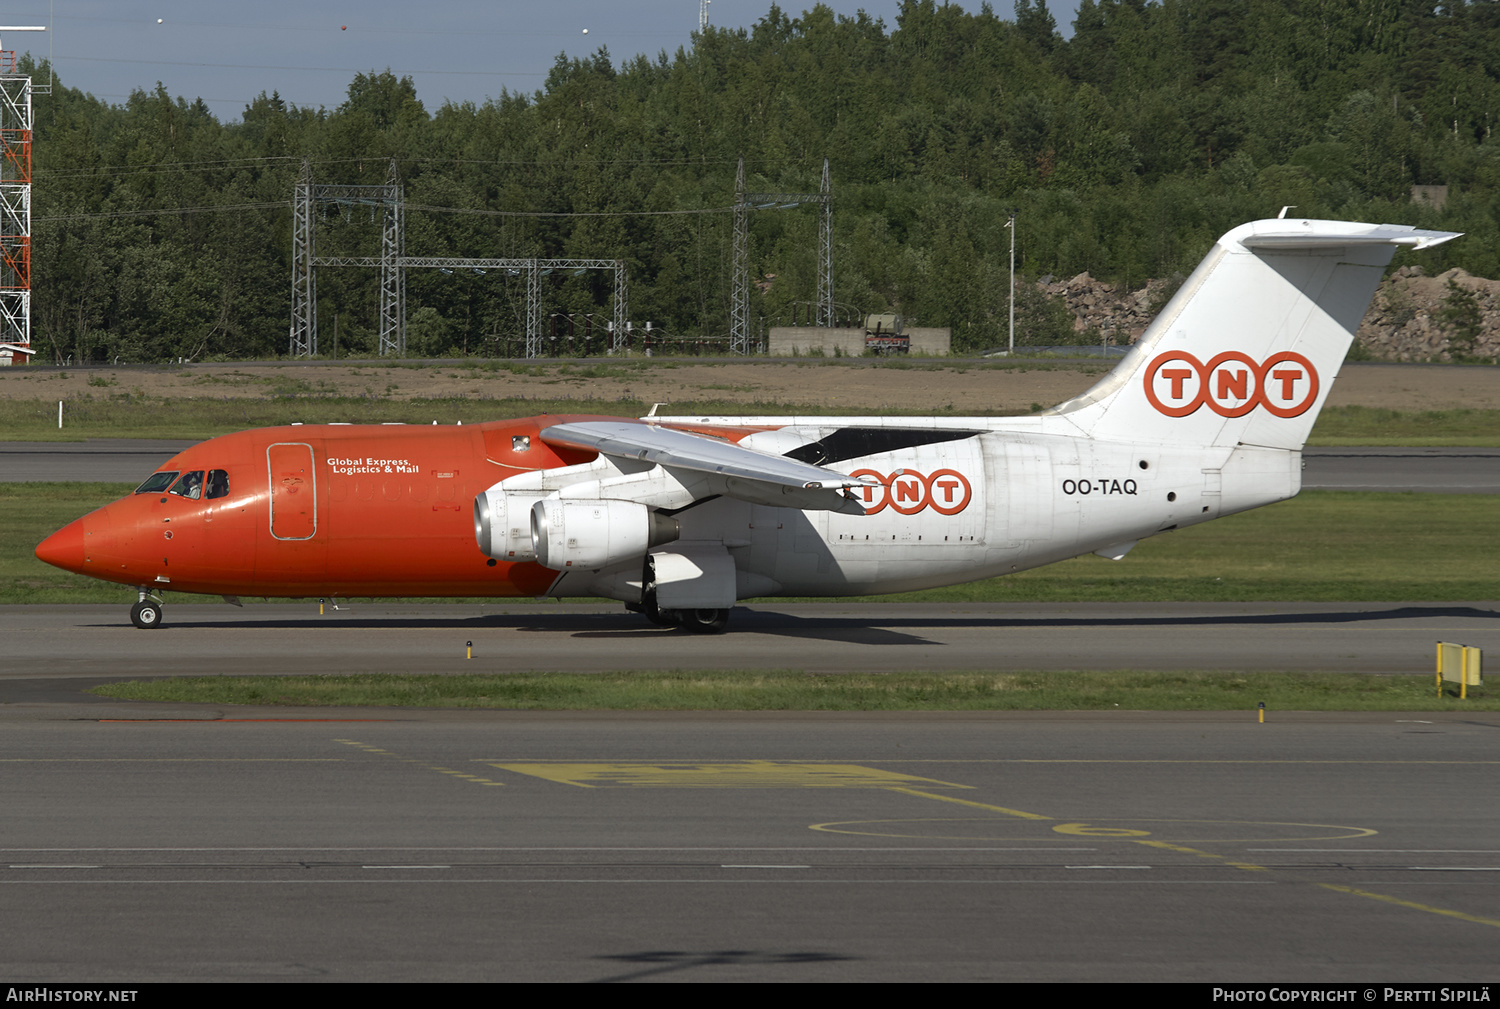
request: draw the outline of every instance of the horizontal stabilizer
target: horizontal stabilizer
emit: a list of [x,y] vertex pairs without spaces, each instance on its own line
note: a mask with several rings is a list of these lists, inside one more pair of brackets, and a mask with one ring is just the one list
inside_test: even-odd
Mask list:
[[[1279,219],[1248,226],[1255,229],[1253,233],[1240,238],[1238,243],[1247,249],[1283,252],[1299,249],[1320,250],[1363,245],[1391,245],[1423,250],[1459,237],[1458,233],[1418,230],[1407,226],[1350,224],[1341,229],[1336,227],[1340,222],[1283,221]],[[1320,225],[1335,225],[1334,228],[1313,229],[1313,223]],[[1266,225],[1281,225],[1285,227],[1261,229]]]

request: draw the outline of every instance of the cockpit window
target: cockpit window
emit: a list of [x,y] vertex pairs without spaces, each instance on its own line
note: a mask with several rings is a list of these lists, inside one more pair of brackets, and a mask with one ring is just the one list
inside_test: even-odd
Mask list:
[[229,483],[227,471],[215,469],[208,472],[206,495],[206,499],[215,499],[225,497],[229,494]]
[[180,471],[161,471],[154,474],[138,487],[135,493],[140,494],[159,493],[166,490],[178,476]]
[[198,500],[202,497],[204,471],[190,471],[184,473],[170,489],[169,493],[192,500]]

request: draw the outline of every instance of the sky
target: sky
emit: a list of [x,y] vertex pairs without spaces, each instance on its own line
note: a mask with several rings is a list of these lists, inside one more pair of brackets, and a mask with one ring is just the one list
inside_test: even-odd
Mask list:
[[[343,101],[355,73],[387,70],[412,78],[427,110],[433,113],[447,101],[481,103],[505,91],[530,93],[541,89],[558,53],[585,58],[605,45],[616,65],[640,52],[651,56],[689,46],[698,22],[699,0],[430,0],[426,4],[402,0],[259,0],[232,4],[208,0],[26,0],[0,5],[0,47],[51,59],[62,83],[119,105],[136,89],[153,89],[159,81],[172,96],[203,100],[221,122],[238,121],[246,105],[264,90],[299,106],[334,108]],[[765,15],[772,0],[712,0],[709,21],[716,27],[750,27]],[[861,9],[894,29],[899,0],[824,0],[838,14],[851,16]],[[1054,0],[1049,6],[1062,29],[1068,33],[1078,0]],[[4,33],[3,26],[51,25],[46,33]],[[783,1],[782,9],[793,16],[812,4]],[[1010,0],[993,0],[1001,17],[1012,17]],[[977,12],[979,0],[958,5]]]

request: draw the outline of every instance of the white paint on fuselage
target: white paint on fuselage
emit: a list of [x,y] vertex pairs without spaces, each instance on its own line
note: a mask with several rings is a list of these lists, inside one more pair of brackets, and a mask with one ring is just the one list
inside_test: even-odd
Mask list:
[[[884,476],[904,471],[926,477],[948,470],[963,475],[971,495],[967,505],[949,515],[931,505],[915,510],[912,494],[897,502],[898,487],[891,487],[892,500],[875,514],[857,515],[767,507],[721,497],[680,513],[684,539],[725,541],[744,583],[754,584],[757,596],[777,585],[781,594],[808,595],[874,594],[942,586],[1024,570],[1292,497],[1300,487],[1300,453],[1273,449],[1163,446],[1080,438],[1063,417],[1009,419],[945,418],[932,420],[845,418],[785,426],[745,438],[745,447],[786,451],[820,439],[842,426],[981,430],[973,437],[842,461],[830,467],[846,474],[870,469]],[[744,426],[784,424],[794,418],[740,418]],[[938,495],[958,492],[947,486]]]

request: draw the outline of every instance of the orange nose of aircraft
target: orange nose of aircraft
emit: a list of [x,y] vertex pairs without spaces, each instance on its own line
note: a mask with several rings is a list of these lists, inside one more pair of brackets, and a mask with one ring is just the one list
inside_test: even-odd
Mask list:
[[69,524],[46,539],[36,548],[35,554],[37,558],[51,565],[77,573],[85,573],[85,532],[83,518]]

